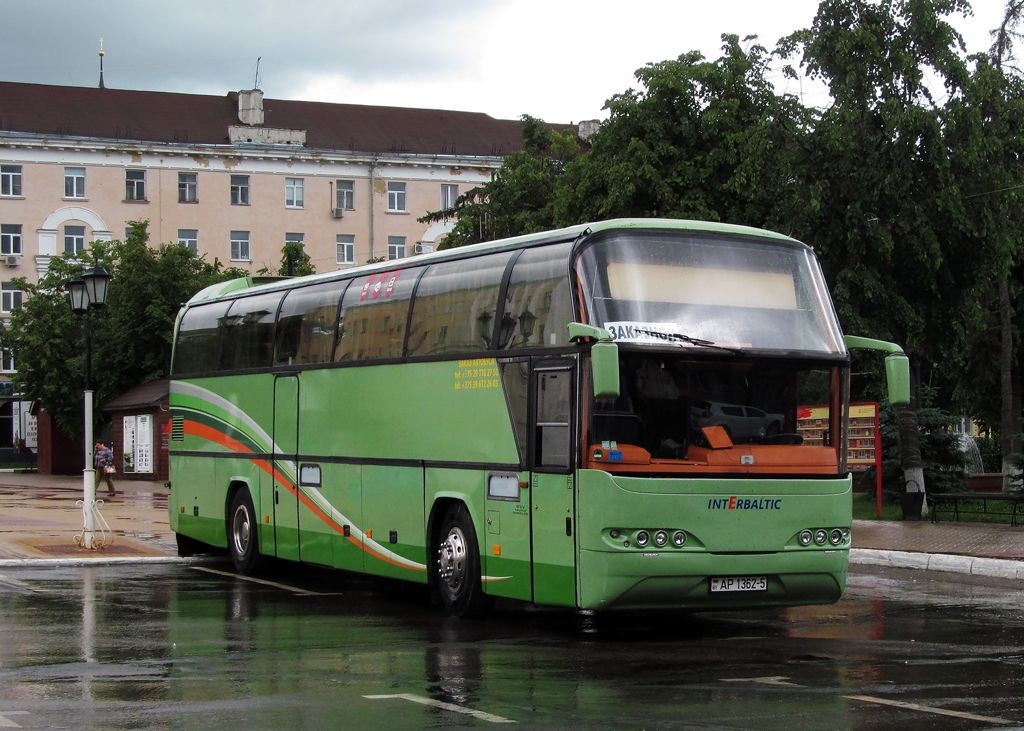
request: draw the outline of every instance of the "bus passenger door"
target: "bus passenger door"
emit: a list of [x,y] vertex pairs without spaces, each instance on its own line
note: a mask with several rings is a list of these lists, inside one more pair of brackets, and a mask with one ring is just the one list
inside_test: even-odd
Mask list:
[[276,447],[273,462],[275,476],[273,497],[274,501],[274,517],[277,557],[294,560],[300,560],[298,536],[298,477],[297,473],[298,413],[298,378],[294,376],[281,376],[276,379],[274,393],[274,417],[273,440]]
[[555,361],[536,361],[533,375],[532,444],[533,468],[530,491],[532,523],[533,592],[535,603],[570,606],[576,603],[574,485],[571,469],[571,415],[574,389],[572,361]]

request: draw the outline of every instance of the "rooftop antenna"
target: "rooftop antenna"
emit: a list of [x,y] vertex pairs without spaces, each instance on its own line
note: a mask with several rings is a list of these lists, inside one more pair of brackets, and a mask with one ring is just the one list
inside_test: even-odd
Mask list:
[[254,89],[259,89],[259,65],[262,57],[258,57],[257,60],[255,74],[254,85]]
[[100,74],[98,88],[105,89],[103,66],[104,51],[103,50],[103,39],[100,37],[99,60],[100,70]]

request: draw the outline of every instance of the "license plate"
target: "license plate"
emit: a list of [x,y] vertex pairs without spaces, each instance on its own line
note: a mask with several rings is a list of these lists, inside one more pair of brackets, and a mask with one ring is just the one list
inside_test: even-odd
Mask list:
[[755,576],[751,577],[733,577],[711,578],[711,592],[763,591],[767,591],[767,577],[763,576]]

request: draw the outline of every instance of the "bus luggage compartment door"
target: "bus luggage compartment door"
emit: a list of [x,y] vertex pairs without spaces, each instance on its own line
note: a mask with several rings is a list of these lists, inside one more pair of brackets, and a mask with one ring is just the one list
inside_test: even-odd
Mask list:
[[276,378],[274,392],[274,415],[273,438],[275,449],[273,464],[275,477],[273,486],[274,516],[277,556],[283,559],[300,560],[298,533],[298,480],[297,475],[298,413],[298,378],[294,376],[283,376]]

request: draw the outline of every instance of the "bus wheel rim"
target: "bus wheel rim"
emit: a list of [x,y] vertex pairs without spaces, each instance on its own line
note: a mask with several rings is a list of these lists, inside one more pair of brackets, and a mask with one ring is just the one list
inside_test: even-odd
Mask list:
[[236,510],[234,517],[232,534],[235,549],[238,556],[243,557],[246,555],[248,549],[250,537],[250,521],[248,513],[244,506],[239,506]]
[[452,595],[457,595],[462,589],[464,585],[467,569],[465,537],[460,528],[453,527],[446,538],[441,544],[438,555],[438,573]]

